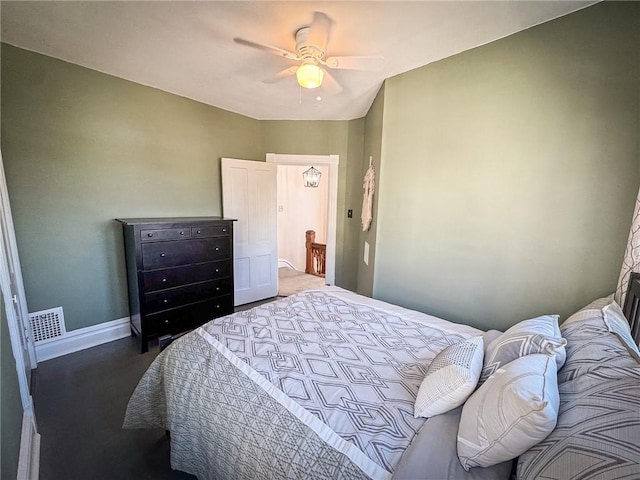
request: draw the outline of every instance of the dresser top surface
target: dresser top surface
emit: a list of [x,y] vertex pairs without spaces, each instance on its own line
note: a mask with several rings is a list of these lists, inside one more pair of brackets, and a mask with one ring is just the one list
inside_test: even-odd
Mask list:
[[140,225],[171,224],[197,223],[216,222],[222,221],[231,222],[236,221],[236,219],[213,216],[206,217],[205,215],[201,217],[166,217],[144,218],[119,218],[115,220],[125,225]]

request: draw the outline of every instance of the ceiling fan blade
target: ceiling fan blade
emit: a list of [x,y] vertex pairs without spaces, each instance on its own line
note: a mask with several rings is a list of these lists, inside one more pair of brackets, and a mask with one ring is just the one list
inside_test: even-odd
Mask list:
[[235,37],[234,41],[239,44],[250,47],[266,51],[288,59],[295,60],[297,61],[301,59],[294,53],[274,46],[259,43],[248,40],[241,38]]
[[325,70],[323,79],[322,86],[326,92],[330,95],[336,95],[342,92],[344,90],[341,86],[329,72]]
[[380,56],[339,56],[337,57],[329,57],[321,63],[329,68],[338,69],[374,71],[380,71],[384,65],[384,57]]
[[285,78],[295,75],[296,72],[299,67],[297,65],[288,68],[279,72],[274,76],[263,80],[264,83],[275,83]]
[[320,48],[322,52],[326,52],[332,20],[325,14],[321,12],[314,12],[313,20],[310,29],[308,40],[308,44]]

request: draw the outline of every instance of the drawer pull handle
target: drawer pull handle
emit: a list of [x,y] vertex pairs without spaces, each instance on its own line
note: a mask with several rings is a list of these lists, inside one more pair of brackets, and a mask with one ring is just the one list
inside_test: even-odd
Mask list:
[[148,233],[148,235],[147,233],[148,237],[153,237],[153,233]]
[[216,268],[215,271],[215,273],[219,273],[220,272],[219,268]]
[[221,249],[219,247],[215,247],[215,251],[219,251]]
[[161,281],[164,283],[168,282],[167,281],[166,277],[165,279],[164,277]]
[[165,253],[161,253],[160,256],[161,257],[165,257]]
[[165,303],[168,303],[168,299],[164,299],[163,302],[163,303],[167,304]]
[[223,233],[226,233],[227,231],[226,227],[225,229],[224,227],[222,230]]
[[201,234],[201,231],[199,230],[198,229],[196,233],[198,234]]
[[216,287],[216,291],[219,291],[220,289],[220,287]]
[[180,235],[184,235],[184,231],[182,231],[181,230]]
[[167,320],[166,318],[164,321],[165,324],[168,324],[169,322],[168,318]]
[[216,305],[216,308],[219,309],[220,307],[220,305]]

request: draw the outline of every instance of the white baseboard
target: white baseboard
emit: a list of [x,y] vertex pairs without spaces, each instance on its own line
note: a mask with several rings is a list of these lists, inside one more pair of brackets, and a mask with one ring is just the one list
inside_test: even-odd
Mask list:
[[24,411],[22,425],[20,449],[17,476],[17,480],[37,480],[39,476],[40,450],[40,434],[37,433],[33,416],[31,411]]
[[75,352],[88,348],[120,339],[130,335],[129,317],[127,317],[92,326],[70,331],[61,336],[36,345],[36,356],[38,362],[44,361]]
[[295,270],[297,270],[295,266],[289,261],[288,260],[279,258],[278,261],[278,268],[289,268]]

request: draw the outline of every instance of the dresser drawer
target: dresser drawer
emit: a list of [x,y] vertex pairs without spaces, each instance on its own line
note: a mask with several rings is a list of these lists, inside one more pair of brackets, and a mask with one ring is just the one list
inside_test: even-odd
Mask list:
[[140,230],[140,239],[142,242],[186,239],[191,238],[191,229],[188,227],[184,228],[156,229]]
[[226,295],[210,301],[205,301],[197,304],[145,316],[145,330],[151,335],[155,335],[168,333],[175,334],[183,332],[201,325],[217,317],[228,314],[233,312],[233,301],[231,295]]
[[174,334],[183,332],[192,328],[194,321],[190,307],[182,308],[146,316],[144,327],[146,334],[151,336],[168,333]]
[[231,228],[225,224],[220,226],[191,227],[192,238],[200,238],[229,235]]
[[151,313],[178,307],[230,293],[233,287],[231,279],[228,277],[222,279],[198,283],[147,294],[145,294],[145,312]]
[[194,239],[175,242],[167,242],[147,243],[142,245],[142,257],[144,270],[149,270],[189,264],[199,262],[205,262],[230,258],[231,248],[231,241],[230,237],[216,237],[205,239]]
[[187,284],[231,276],[232,263],[229,259],[221,261],[183,266],[160,270],[156,270],[143,273],[143,279],[145,291],[150,292],[170,288]]

